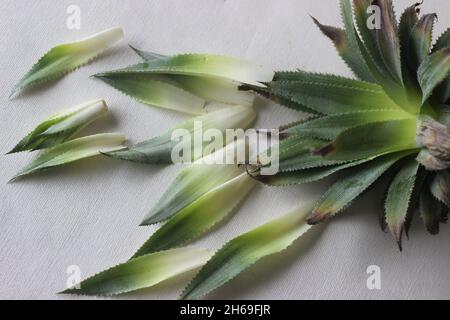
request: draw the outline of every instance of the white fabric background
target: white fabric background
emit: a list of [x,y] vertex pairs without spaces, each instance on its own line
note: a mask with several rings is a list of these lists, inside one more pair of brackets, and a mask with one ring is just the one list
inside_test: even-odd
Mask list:
[[[100,97],[107,99],[113,115],[90,128],[89,132],[114,131],[125,132],[132,143],[156,135],[186,117],[180,114],[142,105],[120,94],[103,83],[87,78],[94,73],[127,65],[139,61],[127,44],[162,53],[207,52],[239,56],[278,69],[302,68],[309,70],[349,75],[348,71],[329,42],[311,22],[310,14],[329,24],[340,24],[337,1],[297,0],[225,0],[103,1],[70,0],[55,1],[1,0],[0,5],[0,88],[1,105],[0,110],[0,153],[4,154],[38,122],[64,107]],[[153,231],[152,227],[137,227],[143,216],[177,173],[178,167],[149,166],[96,158],[28,178],[12,184],[6,184],[10,177],[33,158],[33,154],[1,155],[0,190],[0,298],[35,298],[68,299],[77,297],[55,295],[64,288],[67,279],[66,268],[70,265],[80,265],[83,278],[127,259]],[[448,226],[443,227],[440,236],[428,236],[417,218],[412,228],[410,241],[405,241],[403,254],[398,251],[392,237],[379,231],[377,212],[381,209],[381,188],[377,188],[368,196],[362,198],[349,210],[318,231],[309,234],[283,254],[267,259],[208,297],[239,299],[339,299],[450,298],[450,234]],[[126,34],[126,39],[99,60],[41,89],[34,90],[12,101],[7,100],[10,89],[41,55],[53,45],[72,40],[121,24]],[[227,240],[299,205],[319,195],[326,184],[321,183],[307,186],[278,189],[258,187],[233,217],[194,245],[216,249]],[[300,114],[257,100],[259,117],[256,127],[272,127],[298,118]],[[183,276],[153,288],[124,296],[131,299],[149,298],[153,299],[176,298],[189,277]],[[423,12],[437,11],[441,18],[435,29],[439,34],[447,26],[450,1],[428,0],[423,6]],[[82,30],[68,30],[65,25],[66,9],[70,4],[80,5],[82,13]],[[369,291],[366,287],[366,268],[373,263],[381,267],[382,290]],[[414,1],[395,1],[398,13]]]

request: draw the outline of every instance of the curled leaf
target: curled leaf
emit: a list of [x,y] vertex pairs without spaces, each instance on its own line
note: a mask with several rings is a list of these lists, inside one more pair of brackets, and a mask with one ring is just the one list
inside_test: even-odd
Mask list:
[[108,111],[108,110],[105,100],[96,100],[94,101],[90,101],[56,114],[41,123],[15,146],[9,153],[19,152],[29,150],[36,150],[54,146],[68,140],[82,129],[100,117],[105,115]]
[[[191,155],[183,154],[183,158],[194,161],[206,155],[206,153],[212,149],[218,150],[235,138],[227,136],[231,140],[221,139],[224,141],[195,141],[197,135],[209,129],[215,129],[220,131],[223,138],[227,129],[246,129],[252,124],[256,116],[254,109],[250,107],[240,106],[227,107],[186,121],[169,130],[160,136],[117,151],[104,153],[108,156],[118,159],[149,164],[169,164],[173,163],[172,152],[180,151],[182,154],[184,150]],[[211,145],[212,143],[213,147],[205,148]],[[181,150],[175,149],[178,146]],[[200,140],[204,137],[200,135]]]
[[47,81],[55,79],[64,75],[89,62],[95,58],[109,47],[113,45],[123,37],[123,30],[119,27],[115,27],[74,42],[59,45],[53,48],[44,55],[19,82],[13,89],[10,98],[14,96],[25,89]]
[[150,237],[144,244],[132,257],[135,258],[149,253],[176,247],[183,245],[192,240],[198,237],[225,218],[242,200],[256,184],[254,180],[246,173],[240,175],[227,181],[201,196],[176,214]]
[[300,208],[286,215],[275,219],[232,240],[215,253],[213,257],[204,265],[197,275],[185,289],[181,297],[183,299],[197,299],[211,292],[237,276],[243,271],[265,257],[283,251],[307,231],[311,228],[306,222],[306,218],[310,211],[304,208]]
[[145,255],[118,265],[97,274],[83,281],[72,288],[63,291],[62,294],[99,295],[104,295],[108,296],[121,294],[153,286],[166,280],[195,269],[203,265],[210,258],[211,254],[208,250],[189,248],[179,248]]
[[125,136],[121,134],[111,133],[103,133],[75,139],[58,145],[44,151],[34,160],[13,177],[11,181],[15,180],[20,177],[73,162],[79,160],[99,155],[102,152],[107,152],[124,147],[121,144],[126,140]]

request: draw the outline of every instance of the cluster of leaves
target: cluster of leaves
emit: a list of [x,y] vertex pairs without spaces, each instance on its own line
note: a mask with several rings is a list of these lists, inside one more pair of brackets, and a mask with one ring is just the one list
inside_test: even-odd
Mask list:
[[[251,104],[249,89],[290,108],[311,114],[307,119],[283,126],[280,145],[279,173],[273,176],[258,175],[262,165],[252,171],[252,177],[239,165],[205,165],[205,158],[218,154],[194,156],[196,162],[182,171],[171,184],[160,200],[144,219],[141,225],[162,224],[128,261],[90,277],[64,293],[107,295],[119,294],[151,286],[184,272],[203,266],[183,292],[182,298],[190,299],[202,297],[230,280],[265,256],[282,251],[314,225],[330,218],[342,211],[384,175],[392,177],[385,198],[385,209],[380,220],[383,228],[391,231],[400,246],[403,232],[407,232],[414,212],[419,212],[430,233],[438,233],[440,223],[446,221],[450,205],[450,135],[448,114],[450,91],[450,29],[445,32],[432,46],[432,32],[436,14],[418,16],[418,4],[408,7],[397,24],[391,0],[353,0],[340,0],[344,29],[322,25],[314,19],[322,32],[333,41],[339,53],[359,80],[300,71],[275,73],[237,59],[219,56],[192,54],[164,56],[132,48],[145,61],[126,68],[94,75],[120,91],[144,103],[194,114],[202,113],[205,101],[213,100],[233,104]],[[190,134],[195,131],[194,121],[201,120],[209,128],[248,127],[256,115],[250,107],[235,106],[189,120],[160,136],[130,147],[110,151],[101,149],[94,138],[81,138],[62,143],[88,122],[83,112],[67,113],[53,117],[39,126],[12,151],[20,151],[53,146],[20,174],[25,174],[103,151],[111,157],[145,163],[168,163],[174,145],[171,136],[175,129],[184,129]],[[269,222],[228,242],[213,255],[210,251],[183,247],[221,222],[249,193],[255,185],[255,179],[274,186],[313,182],[342,171],[346,174],[330,187],[313,208],[303,208]],[[380,8],[381,29],[369,29],[367,23],[371,4]],[[38,67],[17,88],[24,88],[40,79],[38,68],[58,75],[52,62],[48,70]],[[122,139],[118,136],[101,136],[104,148]],[[216,152],[222,155],[238,146],[231,144]],[[70,120],[73,114],[77,117],[83,121]]]
[[[353,7],[349,0],[340,0],[344,29],[323,25],[314,19],[315,23],[326,36],[331,39],[340,55],[359,80],[355,80],[327,74],[318,74],[303,72],[277,72],[273,80],[264,88],[245,86],[275,101],[290,108],[311,114],[307,119],[284,127],[282,135],[284,139],[280,144],[280,173],[274,176],[256,176],[257,179],[271,185],[301,184],[318,180],[345,169],[345,175],[326,192],[315,206],[308,221],[311,225],[327,220],[346,208],[384,174],[392,177],[385,199],[385,209],[380,220],[383,228],[391,231],[401,248],[402,233],[408,230],[413,213],[419,211],[428,230],[433,234],[438,232],[440,223],[446,221],[450,204],[447,199],[450,192],[449,168],[450,152],[450,134],[448,118],[450,90],[450,30],[446,30],[432,46],[432,30],[437,17],[435,13],[419,16],[419,3],[407,8],[397,23],[391,0],[353,0]],[[370,29],[367,23],[372,5],[379,7],[381,28]]]

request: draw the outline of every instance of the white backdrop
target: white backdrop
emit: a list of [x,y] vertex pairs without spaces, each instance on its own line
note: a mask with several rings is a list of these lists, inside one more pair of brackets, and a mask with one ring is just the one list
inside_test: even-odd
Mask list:
[[[113,115],[91,127],[87,132],[117,131],[126,133],[132,143],[154,136],[183,119],[184,115],[142,105],[120,94],[103,83],[87,78],[91,74],[128,65],[138,60],[127,44],[166,54],[185,52],[205,52],[225,54],[246,58],[278,70],[296,68],[350,75],[330,43],[317,29],[309,18],[310,14],[329,24],[340,24],[337,1],[297,0],[177,0],[91,1],[83,0],[57,1],[1,0],[0,5],[0,88],[0,133],[0,153],[5,154],[38,122],[64,107],[103,96],[109,103]],[[137,227],[142,217],[157,200],[180,167],[147,166],[99,158],[85,161],[8,184],[9,178],[33,158],[33,154],[1,155],[0,190],[0,298],[35,298],[68,299],[77,297],[55,295],[66,286],[67,266],[79,265],[83,278],[127,259],[153,231],[153,227]],[[427,235],[417,218],[412,227],[410,241],[405,241],[403,254],[399,252],[391,236],[380,232],[377,213],[381,209],[381,187],[357,202],[346,212],[321,229],[309,234],[283,254],[268,258],[213,294],[209,298],[252,299],[371,299],[450,298],[450,229],[445,225],[438,237]],[[42,89],[34,90],[12,101],[7,100],[10,89],[41,55],[53,45],[73,40],[116,25],[124,27],[126,39],[99,60]],[[306,186],[276,189],[259,186],[233,217],[194,245],[216,249],[227,240],[320,195],[325,183]],[[274,127],[299,117],[298,113],[258,100],[256,106],[259,116],[256,127]],[[176,298],[190,277],[183,276],[153,288],[124,296],[131,299],[142,298],[150,299]],[[435,29],[439,34],[447,26],[450,1],[428,0],[423,6],[423,12],[439,12],[440,20]],[[71,3],[81,7],[81,30],[69,30],[66,26],[66,9]],[[366,289],[366,267],[374,264],[381,267],[381,290]],[[397,14],[414,1],[396,0]]]

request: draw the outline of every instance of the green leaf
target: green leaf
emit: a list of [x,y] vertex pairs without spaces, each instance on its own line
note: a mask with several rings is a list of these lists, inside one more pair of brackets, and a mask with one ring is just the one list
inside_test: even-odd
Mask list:
[[311,228],[305,221],[310,210],[304,208],[300,208],[291,213],[275,219],[232,240],[215,253],[214,255],[199,272],[189,285],[185,289],[181,297],[183,299],[197,299],[211,292],[231,280],[264,257],[283,251],[288,247],[297,239]]
[[[170,218],[208,192],[213,189],[242,174],[242,170],[237,165],[215,164],[209,164],[207,158],[203,158],[196,162],[190,166],[182,170],[170,185],[159,201],[145,217],[141,225],[148,225],[164,221]],[[227,163],[221,159],[233,157],[239,152],[245,152],[246,145],[241,141],[243,143],[232,143],[207,157],[213,159],[219,159],[220,163]],[[210,163],[217,163],[212,161]]]
[[420,195],[419,208],[421,217],[429,233],[435,235],[439,233],[439,225],[441,221],[441,218],[443,210],[443,204],[433,197],[429,190],[423,189]]
[[337,161],[325,159],[321,156],[313,153],[313,151],[319,149],[327,143],[321,139],[305,138],[299,137],[295,135],[283,141],[279,144],[279,172],[289,172],[301,170],[334,165],[344,163],[341,161]]
[[432,49],[432,51],[433,53],[439,50],[450,46],[450,28],[449,28],[443,33],[442,33],[436,41]]
[[132,256],[135,258],[150,253],[181,246],[199,237],[226,217],[245,197],[256,184],[254,180],[246,173],[244,173],[216,187],[203,195],[181,210],[151,236],[137,252]]
[[[240,106],[227,107],[186,121],[169,130],[160,136],[117,151],[105,153],[106,155],[117,159],[150,164],[173,164],[172,153],[176,151],[178,146],[183,147],[185,143],[189,142],[191,147],[181,148],[191,153],[190,158],[194,161],[206,155],[207,146],[214,145],[217,151],[231,140],[223,141],[191,141],[197,139],[196,137],[209,129],[218,129],[224,136],[227,129],[246,129],[252,124],[256,116],[254,109],[250,107]],[[172,137],[174,133],[177,133],[173,140]],[[225,137],[231,139],[235,137]],[[200,139],[204,138],[200,135]],[[180,138],[178,142],[176,138]]]
[[381,157],[371,161],[369,163],[362,165],[340,179],[323,195],[314,208],[311,215],[308,220],[308,224],[316,224],[327,220],[348,207],[360,195],[366,190],[384,173],[393,165],[398,161],[410,153],[400,152]]
[[420,164],[413,158],[409,158],[396,175],[389,187],[385,204],[386,222],[389,229],[399,245],[400,250],[402,250],[402,236],[411,206],[410,205],[412,193],[413,193]]
[[236,58],[224,56],[204,54],[181,54],[149,60],[138,64],[121,69],[99,74],[101,76],[110,76],[120,74],[170,74],[175,75],[204,76],[230,80],[246,84],[264,87],[263,83],[271,81],[274,75],[273,71],[244,60]]
[[386,121],[384,122],[372,123],[352,128],[343,132],[331,143],[327,145],[317,152],[329,160],[338,160],[345,161],[362,159],[398,151],[414,149],[417,148],[415,140],[416,136],[416,119],[412,119]]
[[100,117],[105,115],[108,111],[108,110],[105,100],[97,100],[87,102],[59,113],[52,116],[38,125],[11,150],[8,154],[30,150],[36,150],[54,146],[68,140],[82,129]]
[[[448,104],[450,97],[450,77],[446,77],[448,78],[441,84],[437,90],[436,94],[438,99],[440,103],[446,103]],[[447,47],[450,47],[450,28],[448,28],[436,41],[432,49],[433,53],[441,49],[443,49]]]
[[265,184],[272,186],[284,186],[297,185],[309,183],[318,181],[323,179],[331,175],[347,168],[354,167],[364,163],[371,160],[362,160],[336,165],[332,165],[307,169],[303,169],[295,171],[280,172],[275,175],[258,175],[254,176],[255,179]]
[[239,90],[244,91],[248,91],[250,90],[256,93],[265,98],[285,107],[301,112],[312,114],[317,114],[319,113],[311,109],[300,103],[294,101],[289,98],[286,98],[279,96],[274,95],[268,87],[262,88],[254,86],[246,85],[239,86]]
[[303,137],[310,137],[327,140],[333,140],[344,130],[370,123],[391,120],[398,120],[408,118],[411,116],[402,110],[383,110],[379,110],[361,111],[338,114],[323,117],[304,122],[290,128],[283,132],[289,135],[292,134]]
[[98,134],[71,140],[53,147],[43,152],[33,161],[12,178],[11,181],[15,180],[20,177],[55,167],[74,162],[83,159],[99,155],[102,152],[106,152],[118,149],[123,147],[121,144],[127,139],[122,134],[110,133],[106,133],[102,134]]
[[418,70],[418,79],[423,92],[423,103],[430,97],[436,87],[443,82],[446,78],[450,76],[450,47],[445,47],[447,48],[441,49],[430,55],[426,57],[420,66]]
[[[167,78],[185,90],[206,100],[211,101],[215,101],[235,105],[242,105],[249,106],[253,105],[254,96],[251,93],[239,90],[239,84],[235,82],[228,80],[205,76],[206,77],[175,75],[166,75]],[[166,58],[166,56],[151,52],[141,50],[130,46],[140,57],[146,61],[150,60]]]
[[382,59],[397,82],[403,83],[401,66],[400,55],[400,45],[398,28],[393,7],[392,0],[374,0],[371,4],[378,6],[381,10],[381,29],[375,29],[376,38]]
[[[399,28],[399,34],[401,54],[402,68],[403,78],[405,86],[408,90],[409,94],[415,93],[420,90],[417,79],[417,73],[418,63],[414,68],[410,69],[410,51],[411,33],[414,27],[417,23],[419,21],[418,16],[419,7],[420,3],[416,3],[405,10],[400,19]],[[414,98],[420,103],[421,99],[417,94],[414,94]]]
[[295,81],[275,81],[268,84],[271,94],[277,97],[290,100],[296,103],[303,105],[317,113],[326,114],[339,114],[348,112],[387,109],[391,109],[398,110],[399,108],[384,92],[379,86],[354,80],[332,77],[315,80],[308,78],[303,81],[299,80]]
[[108,48],[120,40],[123,36],[123,31],[119,26],[93,35],[75,42],[59,45],[48,51],[31,69],[19,82],[13,89],[10,98],[16,95],[20,92],[25,89],[60,77],[91,61]]
[[112,74],[110,75],[95,75],[95,77],[110,85],[124,94],[142,103],[167,109],[174,110],[190,114],[198,115],[204,113],[204,109],[205,101],[202,99],[186,91],[168,83],[163,82],[151,75],[139,74]]
[[436,173],[436,175],[430,185],[430,190],[433,196],[444,204],[448,207],[450,207],[450,176],[449,172],[445,171],[440,171]]
[[432,36],[434,24],[437,19],[437,14],[426,14],[421,17],[420,20],[416,23],[411,32],[411,38],[409,42],[409,66],[413,72],[417,72],[420,65],[430,52],[432,40]]
[[353,17],[352,6],[350,0],[340,0],[341,14],[342,18],[345,28],[345,34],[348,41],[350,51],[354,61],[355,61],[355,66],[354,68],[358,70],[359,75],[355,73],[360,79],[371,82],[376,82],[370,71],[361,52],[358,44],[361,40],[355,26]]
[[171,278],[189,271],[194,270],[206,263],[211,256],[209,250],[189,248],[179,248],[145,255],[118,265],[97,274],[83,281],[79,284],[79,288],[75,287],[63,291],[62,294],[96,295],[109,296],[121,294],[153,286]]
[[369,29],[367,25],[369,18],[368,8],[372,5],[372,0],[353,0],[354,12],[356,24],[360,35],[361,35],[362,40],[359,44],[362,55],[367,64],[372,64],[372,68],[369,68],[374,76],[378,74],[376,78],[378,83],[383,78],[392,78],[391,74],[384,63],[377,43],[376,34],[374,29]]
[[357,77],[363,80],[372,81],[373,79],[362,58],[357,46],[355,46],[356,43],[353,25],[351,25],[351,29],[346,31],[342,29],[334,27],[323,25],[317,20],[314,18],[312,18],[314,22],[319,28],[323,34],[329,38],[333,43],[337,50],[339,54],[345,62]]

